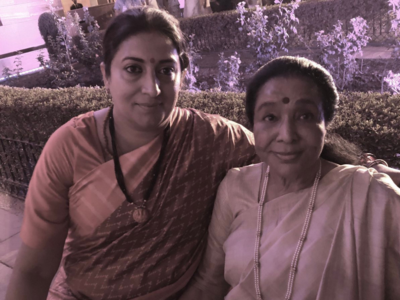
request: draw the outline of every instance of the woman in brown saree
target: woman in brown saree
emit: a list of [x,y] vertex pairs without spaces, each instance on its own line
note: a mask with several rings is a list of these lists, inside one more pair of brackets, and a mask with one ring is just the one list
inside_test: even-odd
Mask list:
[[[85,299],[118,300],[176,299],[197,268],[205,245],[208,225],[218,185],[228,169],[249,164],[255,159],[253,135],[242,126],[215,115],[210,115],[191,109],[182,109],[175,107],[184,72],[188,65],[183,38],[176,19],[164,12],[150,8],[141,8],[128,11],[116,17],[105,33],[104,42],[104,62],[102,69],[105,85],[113,98],[113,107],[78,116],[57,130],[50,138],[41,155],[32,178],[26,200],[25,213],[21,234],[23,244],[18,257],[7,295],[8,300],[38,299],[61,300]],[[61,260],[61,268],[53,279]]]

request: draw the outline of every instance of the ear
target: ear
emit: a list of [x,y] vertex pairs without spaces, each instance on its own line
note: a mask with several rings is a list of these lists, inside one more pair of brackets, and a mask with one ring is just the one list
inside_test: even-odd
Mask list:
[[187,69],[185,69],[181,72],[180,85],[181,90],[182,88],[183,87],[187,72]]
[[101,61],[100,66],[101,71],[104,84],[107,90],[108,88],[109,90],[109,79],[107,75],[106,76],[105,65],[103,61],[102,63]]

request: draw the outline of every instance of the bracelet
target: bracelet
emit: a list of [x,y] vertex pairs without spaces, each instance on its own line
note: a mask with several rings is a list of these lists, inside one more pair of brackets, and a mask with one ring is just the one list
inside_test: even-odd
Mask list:
[[371,163],[371,162],[376,160],[376,156],[374,154],[370,153],[364,153],[358,156],[359,160],[359,164],[366,166],[366,164]]
[[365,164],[365,167],[370,168],[374,166],[380,164],[384,164],[382,165],[388,166],[388,164],[385,160],[381,159],[377,159],[372,161],[371,161]]

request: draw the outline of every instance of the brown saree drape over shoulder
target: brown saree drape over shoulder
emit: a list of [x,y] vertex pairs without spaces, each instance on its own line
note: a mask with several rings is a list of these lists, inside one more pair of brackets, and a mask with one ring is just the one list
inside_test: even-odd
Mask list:
[[[207,230],[218,185],[229,168],[247,165],[255,159],[253,135],[241,126],[220,117],[191,110],[175,108],[171,116],[171,134],[155,187],[147,204],[151,212],[151,220],[144,224],[135,223],[132,218],[133,206],[126,201],[116,182],[113,160],[105,162],[101,158],[101,150],[97,135],[93,112],[74,119],[65,125],[52,136],[43,152],[30,185],[21,237],[26,244],[38,248],[50,242],[63,227],[68,226],[69,231],[64,251],[62,265],[53,283],[48,299],[110,299],[120,300],[175,299],[188,282],[198,266],[206,241]],[[120,157],[122,168],[128,188],[134,199],[141,199],[149,184],[151,171],[160,152],[161,136],[150,143]]]

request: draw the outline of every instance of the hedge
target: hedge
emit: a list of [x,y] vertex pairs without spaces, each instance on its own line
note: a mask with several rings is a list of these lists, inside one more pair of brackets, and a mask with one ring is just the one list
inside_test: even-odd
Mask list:
[[[33,142],[42,146],[56,129],[73,117],[91,110],[97,110],[111,105],[111,100],[103,88],[83,88],[79,87],[60,89],[29,89],[5,87],[0,87],[0,136]],[[385,159],[393,166],[400,167],[400,157],[395,156],[400,152],[400,95],[381,94],[377,93],[345,92],[340,95],[340,103],[337,115],[329,129],[361,147],[365,151],[374,153],[379,157]],[[178,102],[178,107],[191,107],[209,113],[218,114],[248,127],[244,111],[244,94],[213,92],[203,92],[197,93],[181,92]]]

